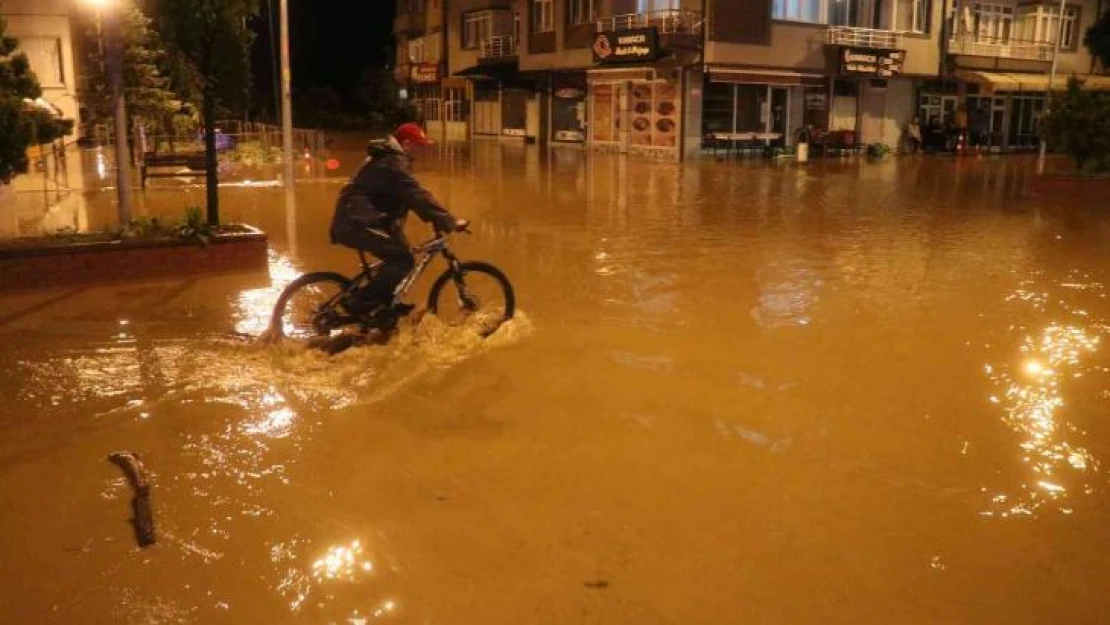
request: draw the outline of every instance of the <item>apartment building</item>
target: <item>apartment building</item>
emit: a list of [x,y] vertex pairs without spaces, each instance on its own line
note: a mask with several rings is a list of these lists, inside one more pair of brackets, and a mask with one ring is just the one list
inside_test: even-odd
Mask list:
[[1059,35],[1055,89],[1061,89],[1069,76],[1074,75],[1083,80],[1085,89],[1110,91],[1110,76],[1095,74],[1095,64],[1082,42],[1084,34],[1107,7],[1099,0],[1065,0],[1062,19],[1059,2],[1041,2],[993,0],[989,3],[965,0],[947,5],[944,80],[930,81],[922,86],[919,95],[919,107],[923,119],[938,118],[945,121],[963,106],[971,119],[972,141],[1006,149],[1033,149],[1038,143],[1037,122],[1044,109],[1052,61]]
[[[885,143],[896,149],[902,146],[905,125],[914,117],[943,124],[960,117],[968,120],[974,142],[995,149],[1018,149],[1034,144],[1060,21],[1058,2],[945,0],[401,0],[439,14],[426,20],[443,28],[440,80],[457,81],[459,136],[574,146],[679,159],[700,153],[708,136],[744,133],[768,144],[793,145],[803,127],[845,132],[857,143]],[[1108,76],[1094,75],[1092,62],[1081,43],[1082,34],[1101,12],[1100,0],[1066,0],[1058,65],[1060,83],[1073,73],[1085,78],[1085,89],[1110,89]],[[431,32],[431,26],[410,31],[405,41]]]
[[446,0],[396,0],[396,10],[393,28],[396,42],[395,79],[401,89],[401,95],[417,112],[430,134],[440,140],[465,140],[469,138],[467,119],[470,102],[470,83],[464,78],[453,77],[447,72],[445,51],[447,44]]

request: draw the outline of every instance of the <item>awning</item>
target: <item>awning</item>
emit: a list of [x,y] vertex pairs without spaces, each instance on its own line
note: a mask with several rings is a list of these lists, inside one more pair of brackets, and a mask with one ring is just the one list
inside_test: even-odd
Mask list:
[[[979,85],[989,92],[1019,91],[1026,92],[1046,92],[1049,87],[1049,75],[1041,73],[991,72],[967,70],[959,70],[956,77]],[[1083,74],[1074,76],[1082,82],[1081,89],[1095,91],[1110,91],[1110,76]],[[1053,90],[1064,90],[1072,75],[1058,74],[1053,82]]]
[[452,76],[479,80],[483,79],[492,80],[503,80],[517,77],[519,74],[519,66],[516,59],[499,62],[487,62],[478,64],[453,73]]
[[26,98],[23,99],[24,105],[29,109],[37,109],[49,114],[56,118],[60,119],[64,117],[64,112],[54,104],[42,97],[39,97],[34,99]]
[[810,85],[817,86],[826,85],[826,78],[823,74],[788,71],[740,68],[720,68],[708,67],[710,82],[758,84]]

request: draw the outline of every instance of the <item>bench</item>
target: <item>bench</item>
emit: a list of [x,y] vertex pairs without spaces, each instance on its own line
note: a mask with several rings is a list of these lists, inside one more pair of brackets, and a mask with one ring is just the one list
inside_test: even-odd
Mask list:
[[[141,170],[141,188],[146,189],[147,178],[169,178],[190,177],[197,178],[207,176],[206,158],[203,153],[178,153],[168,154],[146,153],[143,158]],[[164,168],[172,167],[179,168],[175,171],[149,171],[153,168]],[[185,171],[180,171],[181,166],[187,168]]]

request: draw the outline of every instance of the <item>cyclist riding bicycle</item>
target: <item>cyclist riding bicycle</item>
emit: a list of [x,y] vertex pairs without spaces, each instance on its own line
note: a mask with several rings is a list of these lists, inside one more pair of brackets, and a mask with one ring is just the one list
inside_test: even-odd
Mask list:
[[353,178],[340,191],[330,230],[330,241],[372,254],[384,263],[372,281],[343,301],[343,307],[353,314],[373,315],[388,310],[397,287],[414,266],[414,259],[403,231],[404,222],[410,209],[424,221],[432,224],[437,233],[449,233],[465,226],[466,222],[455,218],[411,175],[411,160],[418,149],[433,143],[417,123],[405,123],[397,128],[387,140],[372,141],[368,147],[368,157]]

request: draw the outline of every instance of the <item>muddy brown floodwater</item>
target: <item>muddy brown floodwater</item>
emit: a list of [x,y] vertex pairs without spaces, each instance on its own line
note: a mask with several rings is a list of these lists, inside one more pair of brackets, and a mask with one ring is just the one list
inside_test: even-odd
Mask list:
[[[1110,454],[1110,208],[1021,194],[1033,165],[1027,158],[827,161],[808,166],[702,161],[677,167],[572,151],[553,154],[491,144],[422,160],[418,173],[454,211],[475,221],[475,236],[456,241],[461,256],[502,266],[517,286],[521,316],[485,343],[431,322],[408,328],[389,346],[354,349],[337,357],[254,344],[279,288],[303,270],[354,268],[354,256],[326,241],[332,200],[358,156],[342,153],[340,172],[305,177],[288,209],[280,189],[243,184],[222,189],[225,219],[254,223],[272,234],[269,272],[30,292],[0,296],[0,621],[7,623],[895,623],[1094,623],[1110,615],[1110,485],[1104,464]],[[121,449],[140,453],[148,473],[160,542],[140,551],[129,524],[131,488],[106,456]],[[204,194],[163,180],[139,198],[141,212],[176,215]],[[111,192],[89,192],[82,210],[91,225],[111,220]]]

